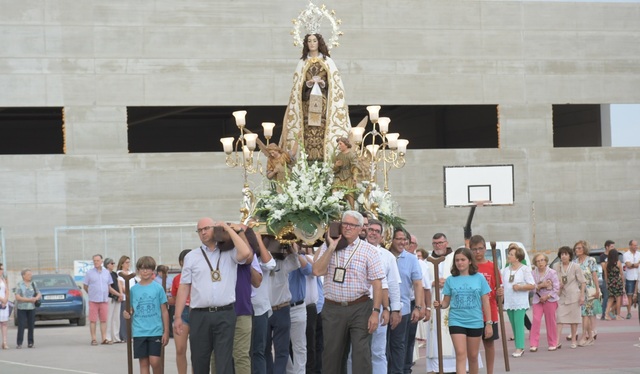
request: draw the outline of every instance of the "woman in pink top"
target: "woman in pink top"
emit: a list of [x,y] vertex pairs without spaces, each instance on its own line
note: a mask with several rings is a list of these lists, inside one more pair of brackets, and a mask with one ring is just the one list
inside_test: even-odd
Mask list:
[[534,262],[536,269],[532,272],[535,283],[535,292],[533,298],[533,319],[530,334],[530,352],[537,352],[538,346],[540,335],[541,322],[543,315],[546,323],[548,350],[553,351],[557,350],[558,339],[556,327],[556,310],[558,306],[559,295],[558,294],[560,286],[558,276],[555,270],[548,267],[548,258],[545,254],[539,253],[534,258]]

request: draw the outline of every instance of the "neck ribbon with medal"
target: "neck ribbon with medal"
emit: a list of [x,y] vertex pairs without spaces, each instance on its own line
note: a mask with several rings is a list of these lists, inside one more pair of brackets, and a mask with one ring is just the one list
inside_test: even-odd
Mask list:
[[201,247],[201,250],[206,261],[210,269],[212,282],[217,282],[221,281],[221,274],[219,270],[219,266],[220,262],[221,254],[220,250],[218,250],[219,254],[219,257],[217,263],[216,269],[214,270],[206,254],[205,250]]
[[346,275],[346,269],[350,263],[353,257],[360,247],[362,240],[358,239],[358,244],[349,257],[343,267],[340,267],[339,262],[338,253],[334,251],[336,265],[333,278],[333,281],[337,283],[344,283]]
[[573,265],[573,262],[569,262],[569,264],[567,267],[566,271],[565,272],[564,266],[561,262],[561,272],[562,270],[561,276],[561,280],[564,286],[565,285],[566,285],[568,281],[568,274]]

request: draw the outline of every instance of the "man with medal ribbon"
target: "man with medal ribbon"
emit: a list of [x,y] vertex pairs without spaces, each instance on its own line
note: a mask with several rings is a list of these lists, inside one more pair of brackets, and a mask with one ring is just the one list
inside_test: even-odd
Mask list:
[[[174,334],[182,334],[183,321],[180,317],[185,306],[186,299],[190,294],[190,316],[189,314],[191,360],[194,374],[209,373],[211,353],[215,354],[216,369],[217,373],[228,373],[234,371],[232,354],[236,315],[234,309],[237,274],[237,265],[249,261],[253,253],[244,236],[244,231],[241,225],[214,221],[207,217],[199,220],[197,226],[197,232],[203,245],[198,249],[193,250],[185,256],[175,307]],[[221,227],[227,232],[235,247],[224,251],[218,248],[214,234],[214,227]]]
[[[313,273],[317,276],[326,275],[323,288],[325,299],[322,317],[324,340],[324,350],[322,360],[323,371],[330,373],[345,373],[348,350],[352,347],[352,363],[359,373],[372,374],[371,347],[371,334],[377,329],[382,305],[382,296],[381,281],[384,275],[379,255],[375,247],[358,237],[364,223],[362,215],[355,211],[347,211],[342,214],[341,235],[336,239],[331,239],[327,234],[327,243],[322,245],[316,256],[316,260],[313,265]],[[336,251],[336,247],[342,236],[347,240],[347,247]],[[369,286],[373,287],[373,301],[369,296]]]

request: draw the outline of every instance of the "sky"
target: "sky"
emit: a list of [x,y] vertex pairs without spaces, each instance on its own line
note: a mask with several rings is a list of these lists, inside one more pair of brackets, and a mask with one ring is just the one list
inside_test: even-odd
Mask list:
[[612,146],[617,147],[640,146],[640,105],[636,104],[612,104],[610,108],[611,112],[611,116]]

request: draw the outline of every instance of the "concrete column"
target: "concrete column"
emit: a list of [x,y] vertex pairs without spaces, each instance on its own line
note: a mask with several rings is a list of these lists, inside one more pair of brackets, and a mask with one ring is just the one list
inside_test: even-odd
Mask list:
[[498,108],[499,112],[499,121],[500,125],[499,140],[500,148],[504,149],[523,148],[534,148],[538,147],[547,148],[553,148],[553,136],[552,105],[548,104],[500,104]]
[[64,108],[65,149],[65,153],[69,155],[94,154],[117,154],[128,153],[127,118],[126,107],[118,106],[108,107],[102,106],[98,107],[92,106],[69,106]]
[[610,104],[600,104],[601,124],[601,147],[608,147],[612,146],[611,110]]

